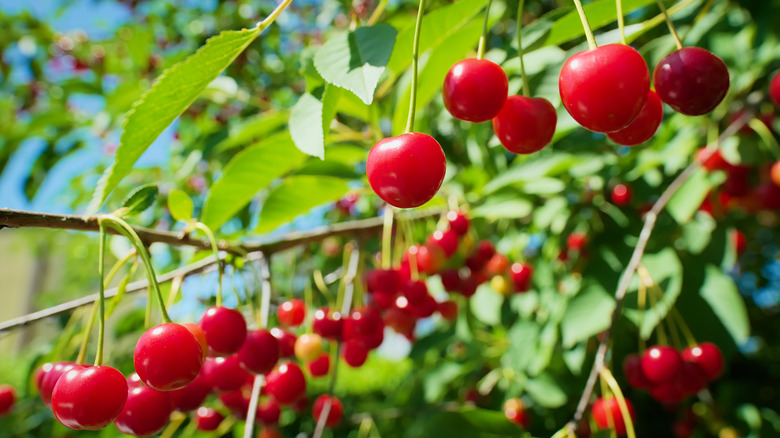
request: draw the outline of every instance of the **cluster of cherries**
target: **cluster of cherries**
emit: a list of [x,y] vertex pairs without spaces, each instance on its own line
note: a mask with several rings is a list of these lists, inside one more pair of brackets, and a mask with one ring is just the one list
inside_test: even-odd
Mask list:
[[[617,435],[622,436],[626,435],[627,428],[625,419],[622,413],[618,399],[613,396],[599,397],[591,407],[591,414],[598,428],[603,430],[612,429]],[[626,406],[633,423],[635,419],[635,410],[631,402],[627,399],[625,399]]]

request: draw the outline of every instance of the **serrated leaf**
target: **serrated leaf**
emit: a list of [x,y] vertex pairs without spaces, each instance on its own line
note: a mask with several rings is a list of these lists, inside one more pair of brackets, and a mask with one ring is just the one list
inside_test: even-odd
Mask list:
[[246,149],[234,156],[226,166],[220,179],[213,185],[206,198],[202,215],[202,220],[206,225],[215,230],[221,226],[243,207],[261,190],[267,187],[272,181],[288,172],[302,162],[307,157],[297,149],[289,136],[285,135],[267,139]]
[[289,125],[290,134],[296,146],[302,152],[323,159],[324,155],[323,109],[322,102],[309,93],[305,93],[300,97],[298,101],[293,107],[290,114]]
[[396,29],[387,24],[379,24],[373,26],[363,27],[332,37],[316,54],[314,58],[315,67],[324,80],[329,83],[348,90],[355,94],[366,104],[372,103],[375,89],[392,53],[396,35]]
[[529,395],[533,398],[535,402],[544,407],[552,409],[562,406],[567,402],[567,396],[556,380],[546,373],[531,379],[527,380],[525,388]]
[[193,211],[194,209],[193,202],[189,196],[183,191],[176,189],[171,189],[168,195],[168,208],[173,218],[177,220],[186,222],[191,220],[193,216]]
[[566,311],[561,323],[561,334],[564,348],[571,348],[579,342],[586,340],[609,327],[612,313],[615,307],[615,299],[599,285],[592,285],[584,290],[569,301]]
[[195,54],[167,69],[156,81],[150,90],[140,98],[126,117],[114,162],[104,173],[99,181],[88,210],[88,214],[96,212],[114,188],[131,170],[135,163],[152,143],[198,96],[259,34],[261,30],[256,28],[237,31],[225,31],[209,39]]
[[339,199],[349,191],[349,186],[343,179],[321,176],[311,176],[298,175],[288,177],[278,186],[273,189],[266,199],[261,210],[259,222],[256,231],[261,233],[270,231],[319,205]]
[[126,218],[136,216],[144,211],[153,205],[158,195],[158,187],[156,183],[150,183],[139,187],[130,192],[122,201],[118,214]]
[[706,267],[705,280],[699,293],[702,298],[709,304],[713,311],[738,345],[744,343],[750,335],[750,324],[746,306],[732,279],[715,266],[710,265]]

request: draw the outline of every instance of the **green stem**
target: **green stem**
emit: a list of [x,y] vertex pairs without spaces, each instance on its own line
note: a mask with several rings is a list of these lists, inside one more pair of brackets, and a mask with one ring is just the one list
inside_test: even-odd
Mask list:
[[482,59],[484,55],[485,49],[488,30],[489,18],[489,14],[492,3],[492,0],[488,0],[484,15],[483,27],[482,34],[479,40],[478,47],[477,59]]
[[425,0],[420,0],[415,27],[414,42],[413,41],[412,66],[413,74],[411,86],[410,105],[405,133],[413,132],[416,107],[418,80],[418,66],[419,44]]
[[576,8],[578,12],[585,34],[588,43],[589,49],[593,49],[597,47],[597,45],[592,31],[580,0],[573,0]]
[[624,17],[622,4],[622,0],[616,0],[617,21],[619,30],[620,38],[622,44],[628,44],[625,36],[624,27]]
[[210,243],[218,268],[218,287],[216,301],[216,306],[221,306],[222,304],[223,292],[222,294],[223,274],[224,270],[223,265],[219,257],[219,250],[217,242],[211,228],[200,222],[196,222],[195,228],[202,231],[207,237]]
[[292,0],[283,0],[283,2],[267,17],[262,21],[258,23],[256,27],[260,29],[261,32],[266,28],[271,25],[286,8],[291,4]]
[[683,45],[674,25],[662,0],[656,0],[658,5],[661,10],[671,34],[675,42],[676,46],[678,50],[683,48]]
[[386,270],[392,268],[392,233],[394,214],[393,207],[388,204],[385,207],[383,220],[384,218],[382,237],[382,268]]
[[518,53],[520,64],[520,70],[523,83],[523,96],[530,97],[530,88],[524,65],[524,52],[522,42],[522,22],[525,0],[519,0],[517,18],[517,31]]
[[105,253],[106,231],[102,221],[99,225],[99,256],[98,265],[99,287],[99,293],[98,308],[99,314],[98,337],[98,343],[95,361],[95,366],[99,366],[102,365],[103,357],[103,351],[105,328],[105,314],[104,281],[104,259]]

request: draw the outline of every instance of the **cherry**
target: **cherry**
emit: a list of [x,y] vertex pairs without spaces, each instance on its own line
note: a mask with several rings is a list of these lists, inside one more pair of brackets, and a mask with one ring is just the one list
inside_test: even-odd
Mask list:
[[458,211],[448,211],[446,216],[449,222],[450,228],[451,229],[456,232],[457,235],[461,236],[466,235],[468,231],[470,226],[470,221],[465,213]]
[[45,364],[42,368],[42,378],[39,386],[41,399],[47,407],[51,408],[51,403],[52,393],[57,382],[61,377],[64,374],[71,369],[77,367],[81,367],[84,365],[78,365],[72,362],[58,362],[53,364]]
[[695,159],[700,162],[702,167],[708,171],[721,170],[726,168],[728,164],[721,154],[720,150],[717,149],[712,152],[706,147],[701,147],[696,154]]
[[780,71],[773,76],[770,83],[769,92],[771,99],[776,105],[780,106]]
[[773,210],[780,209],[780,187],[769,181],[758,186],[755,190],[760,206],[764,209]]
[[287,326],[298,326],[305,320],[306,307],[305,302],[300,299],[293,299],[284,302],[278,307],[277,314],[280,324]]
[[428,237],[427,242],[427,247],[437,246],[441,248],[446,258],[449,258],[453,256],[457,250],[459,241],[458,235],[454,230],[450,229],[445,231],[437,230]]
[[[429,317],[433,315],[437,309],[438,305],[435,299],[430,295],[426,294],[421,302],[416,304],[409,303],[407,310],[414,316],[418,318],[425,318]],[[378,347],[381,342],[377,344],[373,345],[366,344],[370,348],[374,348]]]
[[777,162],[773,163],[770,169],[770,178],[773,183],[778,186],[780,186],[780,161],[775,161]]
[[203,366],[202,372],[215,391],[222,392],[230,392],[238,390],[243,386],[248,374],[241,365],[237,355],[227,356],[229,357],[208,358]]
[[649,392],[652,397],[658,401],[665,404],[671,404],[673,405],[679,403],[684,399],[686,395],[683,391],[678,378],[664,382],[658,383],[649,388]]
[[443,100],[445,106],[452,116],[458,119],[477,123],[488,121],[498,114],[507,98],[508,88],[508,79],[502,68],[497,64],[485,59],[470,58],[461,60],[452,66],[445,77],[443,85]]
[[128,387],[132,388],[135,387],[141,386],[145,386],[145,385],[136,372],[131,374],[126,377]]
[[295,355],[300,361],[307,362],[315,359],[323,352],[323,341],[321,336],[315,333],[308,333],[300,336],[297,340],[295,346]]
[[321,353],[317,358],[308,363],[308,368],[311,375],[315,377],[321,377],[327,375],[329,371],[330,365],[330,355],[326,353]]
[[14,405],[16,398],[16,391],[12,386],[8,385],[0,385],[0,418],[6,416],[12,409]]
[[161,431],[168,423],[171,411],[171,402],[169,393],[157,391],[144,385],[129,388],[124,406],[114,422],[115,426],[121,433],[137,436],[149,436],[154,435]]
[[456,320],[458,313],[458,306],[455,301],[447,300],[438,303],[437,308],[438,311],[444,319],[451,321]]
[[[620,409],[617,399],[613,397],[603,398],[603,397],[596,400],[593,405],[592,410],[592,414],[595,421],[599,428],[606,429],[612,427],[616,434],[621,435],[626,435],[626,424]],[[635,411],[631,401],[625,400],[632,422],[635,418]]]
[[281,350],[279,341],[269,330],[253,330],[248,333],[243,345],[237,354],[238,361],[243,369],[255,374],[265,374],[271,371],[279,359]]
[[273,336],[277,338],[279,345],[279,358],[289,358],[294,356],[294,346],[297,340],[296,336],[288,331],[282,329],[277,327],[273,327],[270,332]]
[[734,229],[730,233],[729,235],[736,252],[738,256],[742,255],[747,249],[747,239],[745,236],[745,234],[738,230]]
[[128,394],[128,386],[125,378],[117,369],[107,366],[85,366],[72,368],[63,374],[57,382],[52,393],[51,404],[54,414],[58,421],[67,427],[76,430],[100,430],[115,420],[120,413],[126,401]]
[[544,148],[551,141],[554,134],[557,121],[557,114],[552,104],[544,98],[532,98],[516,95],[508,97],[501,110],[493,120],[493,129],[502,145],[510,152],[517,154],[528,154],[536,152]]
[[504,255],[500,253],[495,253],[486,264],[484,268],[485,273],[489,275],[499,275],[504,274],[507,270],[509,266],[509,262],[508,258]]
[[410,281],[406,285],[403,290],[403,294],[409,304],[413,306],[421,304],[425,301],[425,299],[429,294],[428,289],[425,282],[421,281]]
[[609,44],[575,54],[564,63],[559,78],[559,87],[563,105],[574,119],[585,128],[597,132],[613,132],[625,128],[638,116],[645,104],[649,89],[649,73],[646,63],[640,54],[630,46],[619,44]]
[[368,272],[366,277],[367,289],[370,293],[379,292],[389,294],[394,294],[401,288],[402,281],[398,271],[394,269],[373,269]]
[[224,417],[217,411],[208,407],[199,407],[196,413],[195,420],[197,429],[201,431],[212,431],[216,430],[224,419]]
[[330,400],[330,409],[325,423],[326,427],[333,428],[340,422],[343,416],[343,406],[340,400],[336,397],[323,394],[316,399],[312,407],[312,412],[315,420],[319,421],[324,409],[326,403]]
[[366,361],[368,354],[368,350],[361,342],[353,340],[348,340],[342,346],[342,356],[348,365],[356,368],[362,366]]
[[613,203],[618,206],[624,206],[628,205],[631,201],[633,196],[633,192],[630,186],[625,184],[617,184],[613,189],[611,193],[611,198]]
[[342,334],[342,338],[346,340],[352,339],[358,337],[366,337],[382,331],[384,327],[381,315],[377,310],[371,307],[363,306],[357,308],[352,311],[347,319],[345,319]]
[[306,383],[304,375],[299,366],[292,362],[284,362],[275,370],[268,374],[266,381],[266,390],[278,403],[287,405],[292,403],[305,394],[306,387]]
[[246,322],[243,316],[239,311],[219,306],[208,308],[201,319],[199,324],[205,333],[209,349],[209,356],[228,356],[237,352],[241,347],[245,339],[247,330],[246,326]]
[[395,302],[396,298],[396,293],[373,292],[370,297],[370,303],[375,307],[379,309],[388,309],[392,307]]
[[503,408],[504,415],[511,421],[521,426],[526,429],[530,428],[531,418],[528,412],[525,408],[525,406],[521,399],[517,398],[512,398],[505,401]]
[[411,259],[415,261],[418,273],[424,273],[428,275],[434,275],[441,267],[445,260],[445,252],[439,245],[411,245],[404,253],[402,260],[402,270],[407,270],[411,274]]
[[272,399],[269,399],[259,404],[256,410],[256,415],[258,420],[267,425],[276,424],[279,422],[280,413],[280,408],[277,402]]
[[468,298],[474,295],[478,287],[482,282],[478,276],[474,274],[472,274],[467,277],[462,279],[458,292],[465,297]]
[[750,178],[752,169],[749,166],[733,165],[727,162],[725,168],[728,176],[722,186],[722,190],[731,196],[738,197],[743,197],[748,195],[751,190]]
[[188,329],[196,339],[201,347],[203,355],[204,360],[208,351],[208,345],[206,339],[205,333],[201,327],[193,323],[183,323],[181,325]]
[[512,295],[515,291],[513,283],[504,275],[496,275],[491,279],[490,284],[491,288],[500,294],[506,296]]
[[458,291],[460,287],[462,281],[458,270],[454,269],[445,269],[439,273],[443,286],[446,291],[451,292]]
[[683,362],[678,382],[681,392],[685,395],[692,395],[696,394],[707,386],[708,380],[705,370],[696,362],[689,362]]
[[179,324],[171,323],[166,323],[154,327],[146,331],[141,337],[135,347],[134,358],[135,369],[141,379],[147,386],[160,391],[168,391],[183,388],[194,380],[197,376],[203,363],[203,353],[198,341],[187,328]]
[[259,438],[281,438],[282,436],[281,432],[276,428],[274,427],[266,427],[259,432],[258,437]]
[[696,116],[708,113],[714,109],[724,98],[729,88],[729,74],[728,69],[724,62],[710,51],[696,47],[685,47],[667,54],[656,66],[653,73],[653,81],[657,92],[661,100],[669,105],[676,111],[687,115]]
[[55,366],[51,363],[45,363],[36,369],[34,375],[34,379],[36,387],[40,392],[43,380],[48,372]]
[[386,325],[390,327],[399,334],[412,334],[416,325],[417,318],[408,311],[408,306],[403,309],[395,305],[387,310],[384,315],[384,321]]
[[202,370],[195,380],[183,388],[169,392],[172,406],[176,410],[183,412],[191,411],[197,409],[205,400],[208,395],[211,391],[211,385],[206,378],[205,374]]
[[641,364],[642,362],[641,356],[637,354],[631,354],[624,359],[623,368],[624,375],[630,386],[637,389],[645,389],[650,387],[651,383],[644,374]]
[[407,133],[398,136],[386,138],[377,143],[369,153],[366,165],[366,171],[370,186],[379,197],[389,204],[399,208],[414,208],[426,203],[436,194],[444,179],[446,168],[446,161],[442,148],[433,137],[422,133]]
[[487,240],[481,240],[477,245],[476,250],[466,258],[466,265],[472,272],[476,272],[482,270],[495,253],[495,249],[492,243]]
[[588,241],[588,235],[582,232],[572,232],[567,238],[567,246],[569,250],[577,251],[581,251],[586,246]]
[[313,331],[324,338],[336,340],[340,338],[343,324],[343,320],[339,312],[331,312],[326,306],[315,311],[313,325]]
[[724,360],[720,348],[710,342],[705,342],[693,347],[688,347],[682,351],[682,359],[687,362],[697,363],[704,371],[705,375],[708,380],[713,380],[717,378],[722,374],[724,367]]
[[650,90],[645,105],[637,117],[626,127],[618,131],[608,133],[607,136],[616,143],[625,146],[634,146],[643,143],[648,140],[654,135],[661,123],[663,118],[663,106],[660,98],[655,91]]
[[679,375],[682,365],[682,360],[679,353],[673,347],[665,346],[653,346],[644,352],[641,359],[641,368],[648,380],[654,383],[660,383],[669,381],[674,379]]
[[529,290],[532,276],[534,271],[532,265],[525,263],[515,263],[510,267],[510,272],[514,285],[515,292],[524,292]]
[[250,399],[252,390],[251,386],[244,385],[240,390],[227,393],[220,394],[219,397],[220,402],[226,407],[230,409],[231,413],[239,419],[245,419],[250,403]]

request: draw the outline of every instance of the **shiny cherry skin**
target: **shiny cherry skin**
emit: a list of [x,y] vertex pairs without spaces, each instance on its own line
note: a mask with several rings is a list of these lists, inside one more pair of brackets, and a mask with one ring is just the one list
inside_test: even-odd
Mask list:
[[227,356],[229,357],[209,358],[203,366],[202,373],[205,374],[207,380],[211,385],[213,390],[219,392],[232,392],[240,389],[249,378],[248,372],[241,366],[239,359],[237,355]]
[[780,106],[780,71],[773,76],[770,83],[769,94],[771,99],[776,105]]
[[661,123],[663,118],[663,106],[659,97],[655,91],[650,90],[645,105],[637,117],[626,127],[618,131],[606,134],[611,140],[620,145],[629,146],[634,146],[643,143],[648,140],[654,135]]
[[702,115],[711,112],[724,98],[729,88],[729,73],[726,64],[718,57],[708,50],[697,47],[684,47],[671,53],[665,57],[656,65],[653,75],[653,79],[656,91],[662,101],[672,107],[675,111],[692,116]]
[[207,342],[209,347],[209,356],[228,356],[237,352],[241,347],[245,339],[247,330],[246,322],[243,316],[239,311],[220,306],[215,306],[206,310],[199,323],[205,333]]
[[187,412],[195,410],[204,402],[206,398],[211,392],[212,388],[206,377],[202,369],[197,378],[192,382],[183,388],[168,392],[173,408],[181,412]]
[[641,368],[648,380],[654,383],[661,383],[673,380],[679,375],[682,367],[682,359],[677,350],[672,347],[666,346],[653,346],[645,351],[641,359]]
[[521,426],[525,429],[530,428],[531,418],[528,412],[525,408],[525,406],[521,399],[517,398],[512,398],[505,401],[503,408],[504,415],[511,421]]
[[458,235],[453,229],[443,231],[439,230],[433,232],[427,239],[427,246],[437,246],[441,248],[446,258],[449,258],[453,256],[457,250],[459,241]]
[[196,412],[195,421],[197,429],[201,431],[212,431],[216,430],[224,419],[224,417],[217,411],[208,407],[199,407]]
[[470,221],[468,217],[464,212],[452,210],[448,212],[446,216],[448,220],[451,229],[456,232],[457,235],[462,236],[468,233],[470,226]]
[[266,390],[279,404],[288,405],[293,403],[305,394],[306,388],[306,383],[304,375],[299,366],[292,362],[284,362],[275,370],[268,374],[266,381]]
[[704,371],[706,378],[711,381],[717,378],[723,373],[724,367],[724,359],[720,348],[713,344],[708,342],[704,342],[694,347],[688,347],[682,351],[682,359],[687,362],[697,363]]
[[510,269],[510,274],[514,284],[514,288],[516,292],[524,292],[529,290],[531,285],[531,281],[533,274],[533,266],[527,263],[514,263]]
[[507,98],[508,88],[508,79],[502,68],[494,62],[484,59],[467,58],[460,61],[452,66],[445,77],[442,90],[444,105],[453,117],[463,120],[477,123],[488,121],[498,114]]
[[277,338],[279,345],[279,358],[289,358],[294,356],[294,346],[297,340],[296,335],[290,332],[277,327],[273,327],[270,332],[273,336]]
[[317,358],[311,361],[307,364],[310,374],[314,377],[321,377],[327,375],[329,371],[330,367],[330,356],[326,353],[321,353]]
[[[592,407],[592,414],[595,421],[600,429],[606,429],[610,428],[610,423],[614,428],[616,435],[626,435],[626,424],[624,419],[617,399],[613,397],[603,398],[596,399]],[[635,410],[631,402],[626,399],[626,404],[632,420],[635,419]]]
[[624,206],[628,205],[631,201],[633,196],[633,192],[630,186],[625,184],[617,184],[613,189],[611,193],[611,198],[613,203],[618,206]]
[[636,354],[631,354],[624,359],[623,366],[623,373],[630,386],[636,389],[644,389],[649,388],[652,384],[647,378],[642,370],[642,360],[640,355]]
[[188,329],[196,339],[201,347],[203,354],[205,360],[206,355],[208,351],[208,346],[206,338],[205,333],[202,328],[198,325],[193,323],[182,323],[181,325]]
[[187,328],[179,324],[173,323],[166,323],[151,328],[143,334],[136,345],[134,353],[134,361],[135,369],[143,382],[148,386],[159,391],[169,391],[183,388],[192,382],[197,377],[203,363],[203,352],[198,341]]
[[431,136],[421,133],[407,133],[398,136],[386,138],[377,143],[369,152],[366,165],[366,171],[369,183],[374,192],[387,203],[399,208],[415,208],[429,201],[441,187],[446,172],[446,161],[444,153],[438,142]]
[[350,340],[342,343],[342,356],[345,362],[351,367],[356,368],[362,366],[367,359],[368,354],[368,350],[363,343],[355,340]]
[[325,426],[331,428],[337,426],[341,420],[344,412],[342,403],[337,397],[324,394],[316,398],[312,406],[312,413],[314,418],[318,421],[322,415],[327,402],[330,401],[330,408],[325,421]]
[[16,391],[12,386],[8,385],[0,385],[0,418],[5,416],[12,410],[16,400]]
[[58,421],[67,427],[76,430],[98,430],[105,427],[115,420],[122,410],[128,395],[128,386],[125,378],[117,369],[107,366],[86,366],[73,368],[62,375],[55,385],[51,401],[54,414]]
[[281,411],[278,403],[274,400],[270,398],[259,404],[256,410],[256,419],[266,425],[273,425],[278,424]]
[[575,251],[582,251],[586,246],[588,241],[588,237],[586,233],[580,232],[572,232],[567,238],[567,249]]
[[417,305],[422,304],[425,299],[429,294],[427,286],[425,282],[419,280],[415,281],[410,280],[404,288],[403,293],[409,304],[413,306]]
[[445,261],[445,252],[440,246],[436,245],[411,245],[404,253],[402,263],[402,271],[407,266],[411,269],[411,259],[414,259],[418,273],[424,273],[428,275],[434,275],[441,267]]
[[342,333],[342,338],[346,340],[361,337],[370,336],[382,331],[384,329],[384,325],[381,314],[375,308],[367,306],[362,306],[353,310],[345,321]]
[[326,307],[322,307],[315,311],[313,325],[312,327],[314,332],[327,339],[331,339],[335,340],[340,339],[344,320],[339,312],[331,311]]
[[540,150],[550,143],[555,131],[557,120],[557,114],[552,104],[544,98],[533,98],[516,95],[507,98],[501,110],[493,120],[493,128],[496,135],[505,149],[516,154],[530,154]]
[[281,349],[279,340],[268,330],[252,330],[248,334],[242,347],[236,355],[238,359],[240,366],[247,371],[256,374],[265,374],[271,371],[278,361],[280,356]]
[[172,410],[169,392],[161,392],[142,385],[129,388],[126,402],[122,410],[113,423],[119,431],[125,434],[143,437],[155,435],[163,429],[168,422]]
[[295,355],[301,362],[307,362],[316,359],[323,351],[323,339],[319,334],[313,333],[305,333],[298,337],[295,346]]
[[643,58],[636,50],[629,46],[620,44],[609,44],[575,54],[564,63],[559,78],[559,87],[563,105],[569,113],[580,125],[592,131],[605,133],[617,131],[626,127],[638,116],[645,104],[649,89],[649,71]]
[[42,367],[43,375],[39,389],[40,395],[42,400],[47,407],[51,408],[51,403],[52,393],[57,382],[64,373],[75,367],[81,367],[84,365],[78,365],[72,362],[59,362],[52,364],[47,364]]
[[297,326],[304,322],[306,311],[306,306],[304,301],[300,299],[292,299],[282,303],[277,310],[277,314],[280,324],[287,326]]
[[366,276],[366,284],[367,290],[371,293],[378,292],[390,294],[395,294],[400,288],[402,284],[402,279],[397,270],[393,269],[371,269]]

